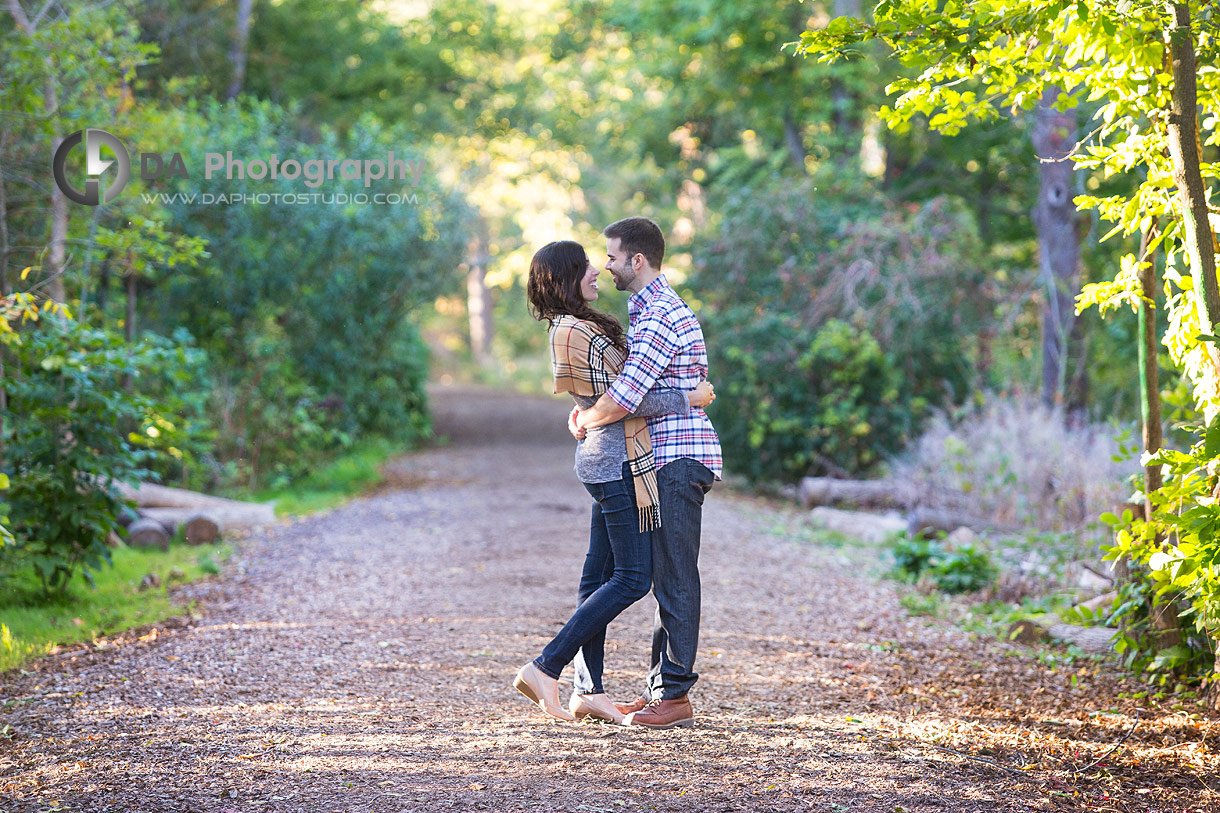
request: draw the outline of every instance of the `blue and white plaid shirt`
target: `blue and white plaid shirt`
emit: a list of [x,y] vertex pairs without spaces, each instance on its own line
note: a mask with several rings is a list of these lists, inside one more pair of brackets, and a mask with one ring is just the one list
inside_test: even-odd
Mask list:
[[[627,334],[630,353],[622,371],[606,393],[630,414],[636,410],[645,394],[656,385],[691,391],[708,375],[706,346],[700,325],[693,312],[662,275],[628,300],[629,326]],[[687,412],[647,419],[658,469],[679,458],[691,458],[703,464],[720,480],[722,472],[722,451],[716,431],[703,409],[693,408]]]

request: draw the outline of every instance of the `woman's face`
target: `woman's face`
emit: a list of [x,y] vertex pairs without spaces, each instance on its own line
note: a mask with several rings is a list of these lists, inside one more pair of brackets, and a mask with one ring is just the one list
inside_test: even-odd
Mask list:
[[587,302],[595,302],[598,298],[598,284],[597,280],[600,273],[600,269],[595,268],[590,261],[586,258],[586,269],[580,283],[580,291],[583,299]]

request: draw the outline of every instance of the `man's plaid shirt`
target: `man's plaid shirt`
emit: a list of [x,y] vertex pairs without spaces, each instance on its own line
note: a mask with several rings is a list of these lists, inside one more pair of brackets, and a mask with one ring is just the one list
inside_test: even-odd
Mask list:
[[[702,330],[695,315],[662,275],[628,300],[629,326],[627,334],[630,352],[622,371],[606,393],[629,413],[634,413],[645,393],[657,385],[690,391],[707,377],[707,354]],[[722,452],[718,437],[705,411],[696,408],[687,412],[647,419],[657,467],[684,457],[693,459],[703,464],[720,480],[722,472]]]

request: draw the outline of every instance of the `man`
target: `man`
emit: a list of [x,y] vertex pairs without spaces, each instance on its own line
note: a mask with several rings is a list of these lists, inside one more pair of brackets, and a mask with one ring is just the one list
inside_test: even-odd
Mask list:
[[[716,432],[703,409],[647,419],[656,462],[662,526],[653,535],[653,590],[658,606],[654,624],[650,671],[646,693],[631,704],[617,705],[627,724],[656,728],[693,725],[693,711],[687,695],[699,676],[694,671],[700,619],[700,584],[698,567],[703,499],[722,472],[722,452]],[[656,224],[645,217],[629,217],[607,226],[607,266],[619,291],[630,291],[628,338],[630,356],[616,381],[591,409],[573,412],[572,431],[612,423],[635,411],[645,393],[655,385],[691,390],[707,375],[707,354],[701,327],[693,312],[670,286],[661,270],[665,238]]]

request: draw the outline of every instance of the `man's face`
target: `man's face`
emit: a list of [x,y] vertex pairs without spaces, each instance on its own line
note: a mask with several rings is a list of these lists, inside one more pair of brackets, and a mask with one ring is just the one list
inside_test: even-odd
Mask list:
[[621,247],[621,238],[607,238],[607,261],[605,267],[611,274],[617,290],[621,291],[634,290],[630,287],[635,281],[637,274],[632,265],[631,259]]

